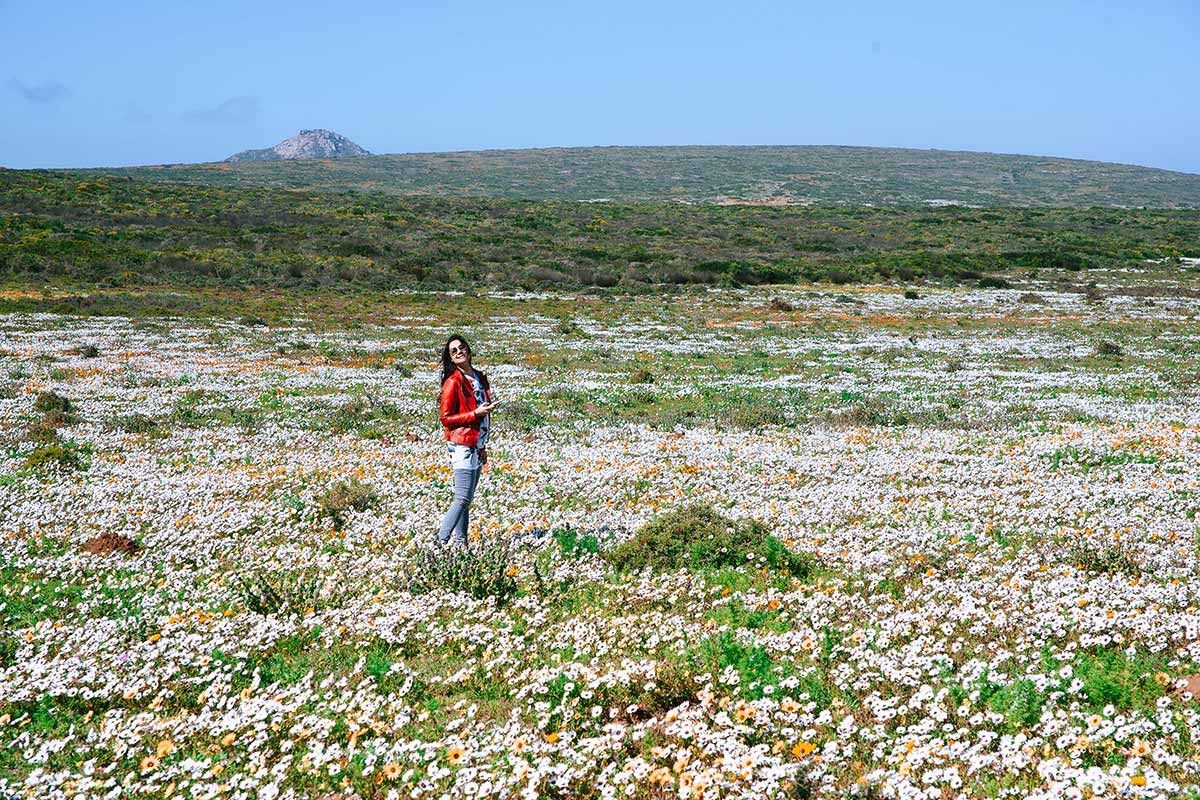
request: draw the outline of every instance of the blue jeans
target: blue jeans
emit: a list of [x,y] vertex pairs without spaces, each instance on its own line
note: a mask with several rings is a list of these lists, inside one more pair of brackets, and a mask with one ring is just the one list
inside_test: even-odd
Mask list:
[[469,511],[481,469],[455,469],[454,474],[454,485],[455,499],[442,521],[438,535],[438,543],[445,544],[450,540],[453,533],[453,544],[466,545],[467,533],[469,522]]

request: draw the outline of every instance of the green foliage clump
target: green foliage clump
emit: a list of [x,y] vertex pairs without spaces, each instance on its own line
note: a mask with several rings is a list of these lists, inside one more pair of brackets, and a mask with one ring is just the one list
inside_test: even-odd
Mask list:
[[563,554],[572,557],[597,554],[601,548],[599,540],[594,534],[588,533],[583,534],[572,528],[561,528],[553,531],[553,537]]
[[32,469],[51,467],[80,471],[89,469],[91,452],[90,447],[80,445],[72,440],[40,444],[26,455],[25,462],[25,467]]
[[1099,545],[1085,538],[1078,541],[1070,547],[1068,555],[1070,563],[1092,573],[1121,574],[1133,577],[1140,576],[1143,571],[1140,557],[1125,540],[1117,540],[1109,544]]
[[73,406],[69,398],[58,394],[52,391],[45,391],[39,393],[35,399],[34,406],[35,410],[44,414],[56,412],[66,415],[72,412]]
[[511,545],[506,541],[475,542],[464,546],[453,545],[428,549],[420,552],[415,559],[408,575],[408,590],[414,594],[427,594],[437,590],[465,593],[477,599],[492,599],[498,607],[505,604],[517,594],[516,570],[512,565]]
[[346,522],[350,511],[362,512],[378,506],[379,497],[373,487],[355,478],[339,481],[334,484],[316,498],[317,508],[320,516],[330,520],[335,530],[342,530]]
[[507,428],[523,432],[532,432],[544,426],[547,421],[545,415],[533,404],[523,399],[518,399],[506,402],[501,408],[501,416],[496,422]]
[[143,434],[155,437],[166,434],[159,420],[139,412],[132,413],[115,418],[111,424],[116,428],[126,433],[135,434]]
[[628,540],[609,552],[608,559],[618,570],[637,570],[670,571],[682,568],[713,569],[750,563],[784,571],[795,577],[803,578],[811,574],[815,564],[810,556],[793,552],[761,523],[753,520],[733,521],[706,505],[695,504],[659,516],[644,525]]
[[300,614],[316,607],[325,579],[318,573],[307,574],[303,572],[274,574],[256,572],[248,576],[236,575],[236,590],[240,600],[252,612],[265,615],[271,615],[283,613]]

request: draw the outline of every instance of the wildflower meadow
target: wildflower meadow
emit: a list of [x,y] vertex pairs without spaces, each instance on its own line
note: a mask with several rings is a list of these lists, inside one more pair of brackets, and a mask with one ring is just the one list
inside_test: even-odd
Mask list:
[[[1018,288],[843,286],[702,289],[633,296],[556,293],[397,293],[375,297],[368,313],[298,304],[284,315],[112,316],[9,311],[0,324],[0,797],[384,800],[400,798],[1200,798],[1200,355],[1200,299],[1187,285],[1100,277],[1086,290],[1031,282]],[[454,485],[436,412],[439,347],[455,331],[467,335],[500,400],[465,550],[437,550],[433,537]]]

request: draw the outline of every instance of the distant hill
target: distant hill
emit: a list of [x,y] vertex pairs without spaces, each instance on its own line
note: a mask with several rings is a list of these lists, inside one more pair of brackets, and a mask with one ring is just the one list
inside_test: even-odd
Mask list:
[[347,138],[334,132],[322,129],[306,129],[270,148],[246,150],[235,154],[226,159],[224,163],[264,161],[272,162],[314,159],[332,159],[370,156],[370,153]]
[[152,180],[223,186],[295,188],[329,191],[366,191],[402,195],[469,196],[581,200],[669,200],[704,203],[929,205],[1200,208],[1200,175],[1111,163],[1046,157],[950,151],[830,146],[692,146],[684,147],[591,147],[385,155],[344,159],[249,161],[111,169],[102,172]]

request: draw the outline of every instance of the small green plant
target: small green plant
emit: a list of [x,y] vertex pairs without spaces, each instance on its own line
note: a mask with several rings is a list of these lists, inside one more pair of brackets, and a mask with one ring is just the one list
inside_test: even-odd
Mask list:
[[1107,340],[1103,340],[1096,345],[1095,355],[1103,357],[1119,357],[1123,355],[1123,349],[1117,344]]
[[271,615],[283,613],[300,614],[317,606],[324,582],[321,574],[304,572],[275,574],[256,572],[248,576],[236,575],[236,588],[239,598],[250,611],[264,615]]
[[733,521],[708,506],[697,503],[657,517],[641,527],[632,537],[609,553],[608,559],[618,570],[639,570],[668,571],[682,568],[707,569],[750,564],[784,571],[795,577],[804,578],[811,574],[815,565],[810,555],[793,552],[758,521],[750,520]]
[[584,333],[583,329],[571,319],[564,319],[557,324],[555,330],[558,334],[568,336],[578,336]]
[[426,594],[438,590],[465,593],[477,599],[492,599],[498,607],[505,604],[517,593],[516,570],[511,561],[511,547],[507,541],[474,542],[464,546],[449,545],[422,550],[415,558],[408,577],[408,590],[414,594]]
[[654,383],[655,379],[654,375],[647,368],[639,367],[630,374],[630,383],[637,384],[650,384]]
[[341,530],[346,524],[350,511],[362,512],[378,506],[379,498],[374,488],[356,478],[336,482],[316,498],[317,508],[320,516],[330,520],[335,530]]
[[26,455],[25,464],[27,468],[36,469],[44,467],[54,467],[79,471],[86,470],[90,465],[91,448],[87,446],[82,446],[72,440],[68,440],[38,445]]
[[58,412],[64,415],[69,415],[73,410],[72,402],[66,397],[58,394],[52,391],[45,391],[39,393],[36,397],[34,403],[34,409],[39,412],[45,414],[54,412]]
[[588,533],[583,534],[572,528],[562,528],[553,531],[553,538],[565,556],[576,557],[598,553],[600,548],[600,542],[594,534]]
[[115,418],[112,422],[113,427],[130,434],[143,434],[151,436],[159,436],[165,433],[159,421],[145,414],[139,412],[135,412]]
[[904,291],[903,295],[905,299],[912,300],[919,300],[921,296],[916,290],[909,289]]
[[1140,576],[1143,572],[1141,562],[1133,548],[1122,539],[1102,546],[1086,538],[1075,542],[1068,551],[1069,562],[1089,572],[1096,572],[1110,574],[1122,574],[1134,577]]
[[493,422],[508,429],[513,429],[524,432],[531,432],[544,426],[547,421],[545,416],[532,404],[525,400],[518,399],[507,402],[500,408],[500,416],[493,418]]

